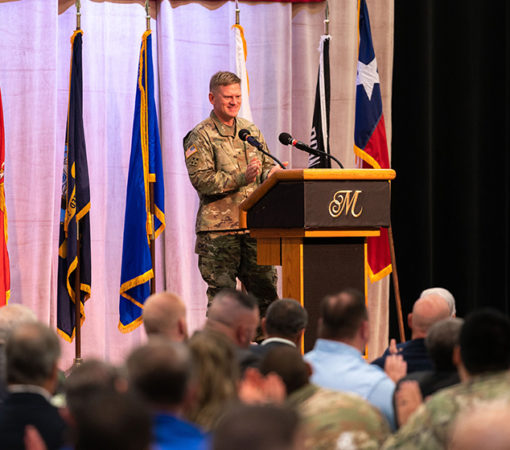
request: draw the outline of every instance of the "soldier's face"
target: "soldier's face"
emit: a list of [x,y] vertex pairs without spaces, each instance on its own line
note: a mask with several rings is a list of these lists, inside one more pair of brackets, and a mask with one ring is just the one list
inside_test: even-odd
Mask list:
[[231,84],[233,85],[220,86],[213,92],[208,93],[210,102],[213,106],[214,112],[220,121],[228,125],[232,125],[234,119],[238,114],[241,104],[241,88],[239,84]]

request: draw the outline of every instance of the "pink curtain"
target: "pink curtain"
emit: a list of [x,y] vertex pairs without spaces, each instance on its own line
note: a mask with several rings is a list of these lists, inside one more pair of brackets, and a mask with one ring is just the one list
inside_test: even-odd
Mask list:
[[[70,37],[76,24],[74,1],[40,0],[0,1],[0,86],[2,90],[6,138],[5,192],[9,222],[9,250],[11,261],[11,302],[31,306],[41,320],[56,326],[56,272],[61,183],[69,77]],[[91,188],[92,294],[86,305],[86,318],[82,332],[82,356],[96,356],[118,362],[136,344],[146,338],[141,328],[125,335],[118,331],[118,299],[124,213],[139,47],[145,27],[145,10],[140,2],[82,0],[84,119]],[[165,1],[151,2],[154,56],[165,179],[167,229],[157,243],[157,286],[181,294],[187,305],[190,328],[200,327],[205,317],[205,286],[198,272],[194,244],[194,223],[198,200],[186,173],[181,138],[211,111],[207,98],[209,77],[217,70],[235,70],[233,46],[234,1]],[[324,3],[240,2],[241,18],[248,46],[248,71],[250,79],[250,100],[255,123],[261,128],[272,151],[295,168],[307,166],[307,154],[292,152],[278,143],[277,135],[286,130],[303,141],[309,138],[318,62],[318,42],[323,31]],[[348,168],[355,165],[352,149],[357,45],[355,0],[330,0],[332,83],[331,140],[334,152]],[[371,1],[369,6],[382,86],[388,137],[391,125],[390,109],[393,21],[393,0]],[[379,353],[387,339],[387,281],[371,297],[370,303],[378,307],[371,315],[375,334],[373,354]],[[61,367],[68,368],[74,356],[74,345],[63,342],[64,354]]]

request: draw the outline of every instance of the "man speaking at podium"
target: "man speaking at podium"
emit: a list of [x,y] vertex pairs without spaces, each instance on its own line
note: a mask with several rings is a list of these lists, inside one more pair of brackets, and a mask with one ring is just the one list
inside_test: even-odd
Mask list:
[[195,251],[199,256],[199,269],[204,280],[208,285],[207,293],[209,306],[214,296],[223,288],[236,288],[236,277],[240,279],[248,291],[259,300],[260,314],[264,315],[268,305],[277,298],[276,283],[276,272],[273,266],[262,266],[256,264],[256,240],[250,237],[247,231],[239,228],[239,205],[267,178],[280,167],[274,165],[271,159],[247,143],[242,141],[238,134],[240,130],[245,129],[268,151],[264,138],[261,132],[253,123],[237,116],[241,106],[241,79],[231,72],[218,72],[211,77],[210,84],[209,101],[213,106],[213,110],[208,118],[198,124],[184,139],[185,160],[191,183],[197,191],[200,201],[196,224],[197,237]]

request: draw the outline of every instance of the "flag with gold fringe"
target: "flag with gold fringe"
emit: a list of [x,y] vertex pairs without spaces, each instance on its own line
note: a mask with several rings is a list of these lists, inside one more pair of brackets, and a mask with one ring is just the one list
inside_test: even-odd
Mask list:
[[247,51],[247,45],[244,34],[244,30],[241,25],[236,23],[231,27],[234,31],[235,43],[235,50],[236,72],[237,76],[241,79],[241,92],[242,98],[241,107],[239,111],[238,116],[250,121],[251,123],[253,121],[249,98],[249,80],[246,67]]
[[[82,324],[85,318],[84,309],[84,302],[90,297],[91,287],[90,209],[90,197],[89,180],[83,122],[82,85],[82,30],[76,30],[71,37],[72,50],[71,57],[70,82],[62,188],[59,245],[57,301],[57,328],[60,335],[69,342],[74,338],[76,323],[75,312],[77,295],[75,291],[76,281],[80,282],[80,290],[78,299]],[[79,249],[78,246],[78,232],[79,234]]]
[[2,101],[1,90],[0,91],[0,307],[6,305],[10,296],[10,272],[9,257],[7,247],[8,236],[6,202],[5,201],[4,180],[5,158],[5,138]]
[[[356,102],[354,152],[361,160],[361,167],[366,168],[386,169],[390,167],[382,104],[379,76],[372,40],[367,6],[365,0],[358,0],[359,24],[359,51],[356,84]],[[367,254],[370,280],[374,282],[380,280],[390,273],[392,269],[387,228],[380,228],[380,237],[368,237]]]
[[[151,31],[146,31],[142,38],[139,63],[130,161],[127,188],[122,260],[119,313],[120,313],[119,329],[123,332],[130,332],[142,323],[141,317],[145,300],[150,294],[150,280],[154,278],[150,247],[151,236],[158,237],[165,227],[164,204],[164,187],[160,140],[154,95],[154,81],[152,55],[152,40]],[[154,215],[151,214],[150,189],[153,184]]]

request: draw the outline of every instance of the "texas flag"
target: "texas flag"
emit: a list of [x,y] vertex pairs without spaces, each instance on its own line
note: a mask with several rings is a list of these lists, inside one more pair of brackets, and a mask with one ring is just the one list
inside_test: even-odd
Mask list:
[[[361,167],[368,168],[384,169],[390,167],[382,105],[380,83],[376,60],[372,41],[368,11],[365,0],[359,0],[359,52],[357,69],[356,90],[355,139],[354,152],[362,160]],[[369,237],[367,253],[370,280],[374,283],[390,273],[392,269],[389,247],[388,232],[387,228],[381,228],[381,237]]]

